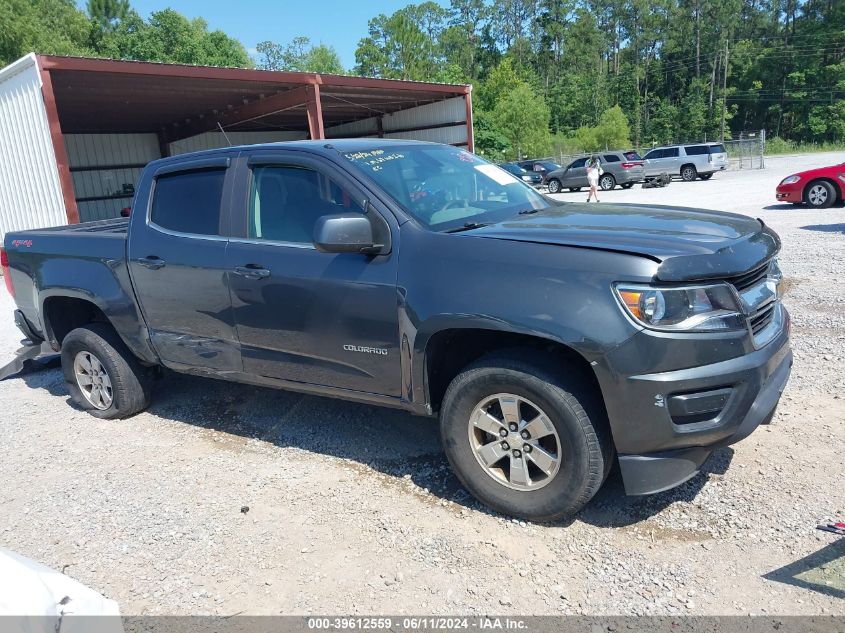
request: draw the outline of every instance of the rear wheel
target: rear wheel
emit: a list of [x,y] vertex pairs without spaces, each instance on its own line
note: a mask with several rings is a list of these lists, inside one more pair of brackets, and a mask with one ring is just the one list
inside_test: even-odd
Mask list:
[[557,179],[553,178],[548,181],[548,189],[550,193],[559,193],[561,189],[561,182]]
[[610,174],[605,174],[601,176],[599,183],[600,186],[603,191],[608,191],[613,189],[616,185],[616,181],[614,177]]
[[129,417],[147,407],[150,397],[150,371],[143,367],[110,326],[102,323],[94,323],[73,330],[63,339],[61,352],[63,372],[71,397],[76,404],[96,417],[108,419]]
[[578,387],[578,381],[559,377],[542,363],[513,352],[482,359],[461,372],[449,386],[441,408],[441,438],[452,468],[464,486],[481,501],[497,511],[533,520],[546,521],[572,515],[582,508],[600,488],[612,460],[612,447],[596,410],[588,414],[590,396]]
[[682,180],[687,182],[691,182],[695,180],[698,176],[697,171],[694,165],[689,164],[682,167],[680,173]]
[[705,180],[709,180],[713,175],[712,171],[711,173],[701,174],[699,176],[700,179]]
[[807,205],[814,208],[827,208],[831,206],[836,199],[836,192],[832,184],[826,181],[821,180],[811,182],[804,191],[804,200]]

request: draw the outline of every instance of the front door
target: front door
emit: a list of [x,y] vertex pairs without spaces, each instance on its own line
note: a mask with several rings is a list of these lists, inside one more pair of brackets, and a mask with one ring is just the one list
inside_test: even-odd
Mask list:
[[147,325],[152,345],[165,365],[174,368],[196,367],[222,373],[240,370],[241,366],[226,278],[225,252],[227,243],[228,219],[225,200],[233,178],[229,164],[235,155],[216,154],[212,157],[167,164],[139,189],[151,192],[151,199],[136,201],[135,214],[144,214],[143,218],[133,217],[128,246],[128,260],[133,286]]
[[587,159],[586,157],[573,161],[569,166],[563,176],[562,183],[563,187],[584,187],[588,185],[585,166]]
[[344,213],[363,213],[366,198],[338,171],[316,158],[307,158],[290,151],[252,156],[242,174],[243,202],[241,236],[231,240],[226,258],[235,319],[245,373],[387,395],[399,395],[401,382],[398,332],[397,267],[396,249],[385,255],[319,253],[313,245],[313,228],[320,216]]

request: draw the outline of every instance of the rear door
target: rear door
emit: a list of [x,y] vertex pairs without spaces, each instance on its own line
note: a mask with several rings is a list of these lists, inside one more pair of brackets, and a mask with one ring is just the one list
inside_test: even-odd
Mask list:
[[236,193],[234,232],[226,258],[234,314],[245,372],[249,374],[394,396],[400,395],[401,378],[397,286],[397,248],[382,256],[348,253],[338,254],[318,252],[313,244],[313,227],[320,216],[344,213],[368,213],[386,223],[391,216],[385,208],[368,206],[368,197],[357,184],[324,159],[299,151],[244,153]]
[[672,147],[664,149],[662,159],[663,171],[665,171],[671,175],[675,175],[679,174],[682,160],[679,147]]
[[127,250],[129,268],[135,293],[146,322],[152,344],[164,364],[174,368],[196,367],[218,372],[240,371],[241,365],[226,278],[226,251],[229,217],[225,211],[232,186],[233,172],[231,165],[237,154],[231,153],[175,163],[165,163],[139,190],[147,192],[147,200],[139,200],[132,218]]

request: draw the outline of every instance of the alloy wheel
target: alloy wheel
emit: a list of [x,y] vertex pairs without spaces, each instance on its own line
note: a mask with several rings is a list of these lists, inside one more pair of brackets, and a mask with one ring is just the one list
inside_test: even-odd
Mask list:
[[487,475],[506,487],[518,490],[536,490],[548,484],[553,480],[561,465],[561,445],[559,436],[549,417],[536,404],[525,398],[514,394],[498,393],[485,398],[473,409],[468,426],[469,442],[476,459]]
[[87,401],[98,410],[107,410],[112,404],[114,395],[111,380],[103,364],[95,355],[88,351],[79,351],[74,360],[74,373],[78,387]]

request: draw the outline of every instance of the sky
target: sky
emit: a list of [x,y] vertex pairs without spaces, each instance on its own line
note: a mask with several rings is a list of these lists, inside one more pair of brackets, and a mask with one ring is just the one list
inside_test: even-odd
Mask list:
[[[240,41],[254,56],[256,43],[266,40],[284,44],[299,36],[309,37],[313,44],[325,44],[333,46],[337,51],[345,68],[350,69],[355,63],[354,53],[359,40],[367,35],[367,22],[378,13],[390,14],[414,0],[380,0],[368,2],[364,0],[210,0],[130,0],[132,7],[145,18],[152,12],[170,7],[190,18],[202,17],[208,22],[210,30],[220,29]],[[85,1],[80,0],[79,5],[84,9]]]

